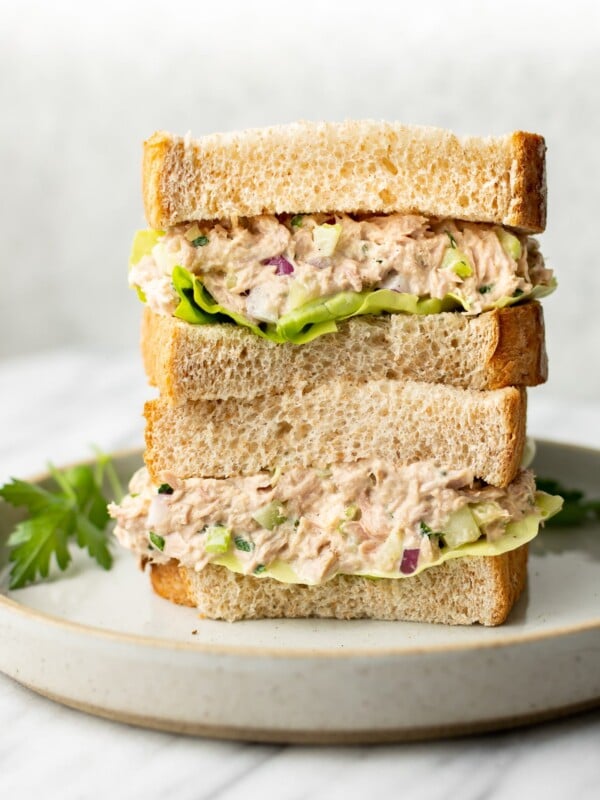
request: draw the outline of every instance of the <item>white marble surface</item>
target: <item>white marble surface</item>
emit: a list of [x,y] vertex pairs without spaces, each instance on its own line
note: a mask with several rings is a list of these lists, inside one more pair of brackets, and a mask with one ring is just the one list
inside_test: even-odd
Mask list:
[[[373,747],[285,747],[194,739],[141,730],[84,715],[54,704],[0,675],[0,796],[17,800],[39,797],[61,800],[85,798],[223,798],[308,798],[316,800],[365,797],[376,792],[381,797],[499,799],[520,797],[556,799],[571,795],[583,800],[600,797],[600,710],[526,729],[448,741]],[[79,351],[58,351],[51,354],[0,362],[0,483],[12,475],[25,476],[41,471],[48,457],[58,464],[87,457],[90,442],[108,451],[142,444],[141,406],[148,394],[135,351],[112,355]],[[536,435],[600,448],[600,408],[594,405],[560,403],[543,388],[530,392],[530,431]]]

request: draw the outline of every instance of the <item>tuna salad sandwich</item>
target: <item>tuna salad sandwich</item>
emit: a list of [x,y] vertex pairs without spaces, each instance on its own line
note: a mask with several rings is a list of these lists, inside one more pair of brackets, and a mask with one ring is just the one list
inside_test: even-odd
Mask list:
[[554,290],[555,281],[531,235],[544,230],[546,209],[544,140],[522,132],[495,139],[459,138],[445,131],[375,121],[292,125],[196,139],[157,133],[144,146],[143,194],[149,228],[135,235],[128,280],[143,302],[142,353],[149,381],[160,389],[160,398],[146,403],[146,465],[132,477],[129,496],[111,508],[120,542],[150,567],[154,590],[175,602],[196,606],[204,616],[220,619],[309,616],[416,620],[457,624],[503,622],[526,582],[527,547],[543,520],[558,509],[561,500],[536,491],[533,474],[523,467],[527,387],[544,382],[548,376],[540,298]]

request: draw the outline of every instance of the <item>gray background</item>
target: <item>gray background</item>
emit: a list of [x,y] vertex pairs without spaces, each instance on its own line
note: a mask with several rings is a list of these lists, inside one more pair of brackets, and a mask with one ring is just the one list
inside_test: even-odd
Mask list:
[[136,348],[139,306],[126,284],[126,265],[132,231],[143,224],[140,194],[140,143],[157,128],[198,134],[305,119],[383,118],[449,127],[460,133],[499,134],[518,128],[544,133],[548,146],[549,192],[548,231],[541,237],[543,252],[560,279],[559,291],[544,302],[551,367],[550,393],[565,400],[600,402],[600,275],[597,210],[600,193],[600,4],[592,2],[417,3],[367,2],[287,2],[163,3],[0,2],[0,171],[2,210],[0,217],[0,358],[58,348],[85,347],[108,353]]

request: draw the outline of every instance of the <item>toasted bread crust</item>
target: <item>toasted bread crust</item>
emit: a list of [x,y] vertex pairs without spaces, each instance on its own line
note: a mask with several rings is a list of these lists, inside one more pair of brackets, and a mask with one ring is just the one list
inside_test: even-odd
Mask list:
[[276,345],[234,325],[191,325],[178,319],[155,314],[146,308],[142,318],[141,349],[148,379],[171,404],[179,405],[189,400],[238,398],[250,398],[266,392],[279,394],[288,390],[291,374],[297,387],[327,382],[338,377],[356,378],[363,381],[390,377],[445,384],[478,390],[537,385],[548,379],[542,307],[535,303],[486,312],[474,318],[452,312],[422,317],[403,315],[355,318],[339,324],[339,331],[301,346],[289,343]]
[[357,576],[337,576],[324,584],[313,586],[280,583],[273,579],[239,575],[219,566],[208,565],[200,573],[181,567],[174,560],[165,565],[153,565],[151,569],[152,584],[157,594],[172,602],[197,607],[203,617],[233,621],[245,619],[315,617],[345,619],[366,618],[450,624],[467,624],[480,623],[487,626],[499,625],[504,622],[525,586],[527,570],[527,545],[499,556],[469,557],[454,559],[426,570],[411,578],[374,580]]
[[169,600],[174,603],[181,605],[194,606],[195,604],[194,598],[190,595],[187,582],[182,579],[183,568],[180,568],[177,562],[172,560],[166,564],[159,565],[155,564],[150,566],[150,578],[152,586],[156,594]]
[[303,393],[295,391],[280,395],[263,395],[246,401],[237,399],[189,402],[176,408],[160,398],[145,404],[146,430],[145,462],[153,482],[160,484],[162,472],[171,471],[181,477],[223,477],[255,474],[264,469],[317,466],[325,469],[330,463],[373,457],[384,459],[398,466],[422,460],[431,460],[448,469],[471,469],[476,477],[496,486],[506,487],[518,472],[525,440],[526,392],[512,387],[486,392],[458,389],[444,385],[384,380],[359,384],[349,381],[339,380],[309,388]]
[[533,386],[545,382],[548,376],[548,362],[545,344],[545,328],[542,307],[538,302],[501,309],[496,312],[497,338],[494,350],[486,365],[490,377],[488,386],[479,388],[499,388],[510,385],[521,386]]
[[545,156],[546,146],[544,138],[536,134],[517,132],[512,135],[512,142],[514,150],[513,169],[511,173],[512,190],[511,213],[505,224],[534,231],[541,231],[545,229],[547,213],[547,192]]
[[301,123],[229,134],[215,134],[195,140],[158,132],[145,142],[143,161],[143,195],[147,221],[153,228],[164,228],[186,221],[270,213],[327,212],[412,213],[501,224],[529,232],[542,232],[546,219],[545,144],[541,136],[520,131],[497,138],[457,137],[448,131],[366,120],[337,123]]

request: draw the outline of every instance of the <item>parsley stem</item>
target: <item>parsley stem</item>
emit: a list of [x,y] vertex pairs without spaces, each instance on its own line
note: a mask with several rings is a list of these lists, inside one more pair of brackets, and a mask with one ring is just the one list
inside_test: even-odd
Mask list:
[[77,502],[77,497],[73,488],[56,467],[50,462],[48,462],[47,467],[51,475],[59,486],[71,500],[73,502]]
[[92,448],[97,456],[97,469],[96,478],[97,482],[101,487],[104,477],[105,473],[113,495],[113,499],[117,502],[120,502],[124,495],[124,490],[115,468],[112,460],[109,455],[103,452],[99,447],[92,445]]

